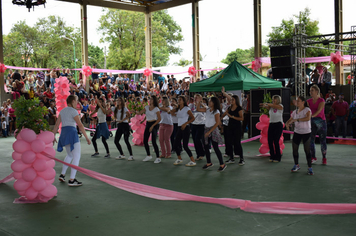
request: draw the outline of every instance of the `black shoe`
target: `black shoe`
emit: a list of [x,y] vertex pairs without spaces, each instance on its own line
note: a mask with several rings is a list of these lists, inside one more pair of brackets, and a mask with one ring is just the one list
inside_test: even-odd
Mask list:
[[110,158],[110,153],[108,153],[108,154],[103,157],[105,158]]
[[82,182],[78,182],[75,178],[74,180],[69,180],[68,183],[69,186],[82,186]]
[[244,159],[240,159],[239,164],[241,166],[245,164]]
[[59,177],[59,181],[61,182],[65,182],[65,177],[62,173]]
[[226,169],[227,165],[226,164],[222,167],[220,166],[218,170],[218,172],[222,172]]
[[113,137],[113,134],[110,130],[110,137]]
[[204,170],[208,169],[213,166],[212,162],[210,165],[205,164],[202,168]]
[[95,153],[90,156],[94,157],[100,155],[98,154],[100,153]]
[[235,160],[234,159],[230,159],[226,161],[225,160],[225,164],[234,164],[235,162]]

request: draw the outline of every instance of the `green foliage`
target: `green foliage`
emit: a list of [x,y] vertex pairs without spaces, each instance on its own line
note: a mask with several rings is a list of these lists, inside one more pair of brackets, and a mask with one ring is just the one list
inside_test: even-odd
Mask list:
[[178,61],[180,62],[176,62],[172,64],[178,66],[182,66],[182,67],[190,65],[192,62],[193,61],[186,60],[183,58],[182,58]]
[[[272,103],[272,101],[271,94],[269,93],[265,94],[264,95],[263,103]],[[260,115],[266,114],[265,115],[269,116],[269,110],[266,108],[262,108],[264,107],[260,108]]]
[[[230,52],[226,57],[226,58],[221,61],[222,63],[229,64],[233,62],[235,60],[242,64],[251,62],[255,60],[254,51],[254,47],[252,47],[248,49],[241,49],[239,48],[234,51]],[[269,55],[269,47],[267,46],[262,45],[262,57],[268,57]]]
[[[127,106],[129,111],[136,111],[140,112],[141,110],[145,109],[145,106],[149,104],[142,102],[136,102],[133,100],[129,100]],[[133,117],[137,114],[134,112],[132,112],[132,115]]]
[[[134,69],[145,67],[145,17],[143,13],[128,11],[113,9],[103,9],[103,14],[99,20],[100,26],[98,29],[102,36],[100,41],[110,43],[107,61],[108,68],[119,68],[125,70],[136,70]],[[166,10],[154,12],[152,18],[152,48],[153,66],[165,66],[168,62],[170,54],[180,54],[181,50],[177,44],[179,42],[183,40],[180,27],[171,17]]]
[[16,126],[18,133],[24,128],[28,128],[33,130],[38,135],[40,131],[44,131],[49,130],[49,125],[47,121],[44,117],[48,112],[47,107],[39,107],[39,98],[31,99],[26,99],[22,96],[14,101],[13,106],[15,110],[16,120]]
[[99,68],[104,68],[104,54],[103,49],[99,47],[92,44],[89,44],[88,47],[88,53],[89,59],[88,57],[89,63],[90,67],[91,66],[94,64],[96,64],[96,67]]
[[[305,8],[305,10],[298,15],[293,15],[293,17],[288,20],[283,19],[280,26],[272,27],[272,31],[267,35],[268,39],[267,42],[276,40],[289,39],[293,38],[295,25],[301,23],[305,25],[305,30],[307,35],[310,36],[316,35],[320,35],[319,30],[319,21],[310,19],[311,12],[309,8]],[[308,48],[306,51],[306,57],[313,57],[324,56],[328,54],[327,50],[312,48]]]
[[[207,74],[208,79],[209,78],[215,75],[220,71],[217,70],[211,70],[213,71],[208,71]],[[217,69],[217,67],[214,67],[214,69]]]

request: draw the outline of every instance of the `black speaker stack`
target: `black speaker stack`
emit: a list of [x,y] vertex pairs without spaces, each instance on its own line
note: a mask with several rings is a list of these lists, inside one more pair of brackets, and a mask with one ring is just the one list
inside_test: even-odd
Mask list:
[[271,64],[272,68],[273,78],[275,79],[279,79],[294,78],[295,68],[295,51],[293,47],[289,46],[276,46],[274,47],[270,47]]

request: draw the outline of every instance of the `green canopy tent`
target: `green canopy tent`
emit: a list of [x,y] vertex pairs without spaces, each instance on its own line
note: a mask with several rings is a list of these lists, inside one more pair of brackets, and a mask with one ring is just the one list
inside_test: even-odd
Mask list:
[[197,82],[190,84],[189,92],[200,92],[217,91],[221,91],[223,85],[227,91],[242,90],[246,90],[262,88],[281,88],[283,84],[279,81],[276,81],[261,75],[245,67],[236,61],[233,61],[230,65],[223,70],[217,74],[207,79]]

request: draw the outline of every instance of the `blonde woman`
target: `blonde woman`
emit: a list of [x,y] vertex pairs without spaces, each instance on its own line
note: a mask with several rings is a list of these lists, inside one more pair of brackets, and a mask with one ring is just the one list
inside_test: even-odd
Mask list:
[[270,151],[270,162],[279,162],[281,161],[281,157],[279,141],[283,131],[283,106],[281,103],[281,97],[278,95],[274,95],[272,98],[272,103],[261,103],[260,106],[269,109],[270,122],[268,130],[268,143]]

